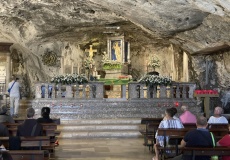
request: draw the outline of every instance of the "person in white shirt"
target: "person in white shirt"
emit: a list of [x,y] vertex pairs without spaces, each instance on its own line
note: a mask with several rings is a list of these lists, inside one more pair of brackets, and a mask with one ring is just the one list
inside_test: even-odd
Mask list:
[[209,118],[208,122],[209,124],[216,123],[228,124],[228,120],[223,116],[221,114],[223,113],[223,109],[221,107],[217,106],[218,107],[215,107],[214,111],[214,115]]
[[11,116],[15,117],[16,119],[18,116],[19,105],[20,95],[20,86],[21,88],[19,81],[18,83],[19,78],[17,78],[14,76],[12,76],[12,80],[8,85],[8,89],[10,89],[9,95],[10,97],[10,112]]

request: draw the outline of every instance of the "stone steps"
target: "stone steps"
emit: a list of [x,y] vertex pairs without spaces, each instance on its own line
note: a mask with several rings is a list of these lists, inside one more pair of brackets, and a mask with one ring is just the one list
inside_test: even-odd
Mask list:
[[142,127],[140,123],[140,119],[129,119],[125,118],[127,119],[105,119],[85,120],[87,119],[82,120],[78,120],[74,121],[70,120],[61,120],[61,125],[57,127],[59,128],[57,129],[61,131],[59,138],[119,138],[126,138],[141,137],[141,135],[139,131],[141,127]]

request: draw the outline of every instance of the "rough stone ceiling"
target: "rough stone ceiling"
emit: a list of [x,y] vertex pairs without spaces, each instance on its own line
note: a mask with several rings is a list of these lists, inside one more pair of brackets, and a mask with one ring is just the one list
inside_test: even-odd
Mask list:
[[[91,39],[103,36],[114,35],[113,31],[118,35],[125,34],[130,41],[138,41],[142,43],[153,43],[159,46],[167,45],[171,43],[181,46],[185,50],[192,54],[218,52],[218,50],[226,49],[230,49],[230,0],[0,0],[0,42],[9,42],[18,43],[26,47],[38,43],[50,41],[65,41],[76,42],[80,44],[89,42]],[[115,29],[118,25],[121,29]]]

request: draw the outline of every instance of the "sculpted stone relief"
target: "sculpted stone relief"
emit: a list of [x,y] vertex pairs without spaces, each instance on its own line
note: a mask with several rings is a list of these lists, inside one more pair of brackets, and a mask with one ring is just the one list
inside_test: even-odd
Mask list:
[[45,52],[43,56],[42,54],[42,60],[43,64],[49,66],[53,66],[57,65],[57,54],[52,51],[47,51],[49,52]]

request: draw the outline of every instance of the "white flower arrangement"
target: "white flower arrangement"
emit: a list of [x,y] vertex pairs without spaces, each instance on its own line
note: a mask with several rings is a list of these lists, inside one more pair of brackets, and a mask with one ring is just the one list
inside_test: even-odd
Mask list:
[[165,76],[150,75],[146,75],[142,77],[138,82],[140,83],[144,83],[148,86],[149,84],[150,86],[157,85],[163,85],[168,86],[166,85],[171,85],[172,81],[171,77]]
[[104,55],[103,56],[101,61],[102,63],[102,68],[105,70],[110,70],[121,69],[122,65],[122,63],[116,60],[112,60],[108,58],[110,57],[106,54]]
[[159,58],[155,55],[151,55],[153,56],[150,56],[148,64],[148,66],[153,68],[155,71],[155,68],[159,68],[160,66],[160,62]]
[[52,78],[51,79],[51,83],[52,83],[59,84],[57,83],[66,84],[72,84],[76,83],[81,84],[88,83],[88,79],[83,75],[74,74],[70,75],[72,74],[65,74],[67,75],[62,76],[64,75],[59,75]]

